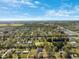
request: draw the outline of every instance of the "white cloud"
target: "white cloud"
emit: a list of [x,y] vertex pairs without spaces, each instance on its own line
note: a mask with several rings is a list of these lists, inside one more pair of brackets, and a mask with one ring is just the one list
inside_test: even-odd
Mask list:
[[53,10],[49,10],[45,12],[47,13],[44,15],[49,16],[69,16],[69,14],[72,13],[66,10],[59,10],[57,11]]
[[34,2],[31,1],[33,0],[0,0],[4,3],[8,3],[7,4],[13,7],[19,7],[24,4],[25,5],[32,8],[36,8],[37,7],[36,4],[37,2],[38,4],[37,0],[34,4]]
[[32,5],[28,7],[35,8],[39,8],[37,6],[33,5]]
[[25,4],[30,5],[35,5],[33,3],[29,2],[25,2]]
[[61,21],[59,20],[64,21],[66,20],[66,21],[79,20],[79,17],[46,17],[42,16],[38,17],[26,17],[28,16],[24,17],[21,16],[20,18],[15,17],[17,18],[2,18],[0,21],[2,20],[3,21],[8,21],[6,20],[11,21]]
[[36,4],[40,4],[40,2],[39,1],[35,1]]
[[72,7],[74,8],[70,10],[69,9],[65,9],[53,10],[47,10],[45,14],[47,16],[78,16],[79,14],[79,6],[74,6],[76,7]]
[[77,11],[79,11],[79,6],[78,5],[73,8]]
[[6,10],[10,8],[3,6],[2,7],[1,5],[0,9]]
[[17,0],[0,0],[3,1],[5,3],[17,3]]

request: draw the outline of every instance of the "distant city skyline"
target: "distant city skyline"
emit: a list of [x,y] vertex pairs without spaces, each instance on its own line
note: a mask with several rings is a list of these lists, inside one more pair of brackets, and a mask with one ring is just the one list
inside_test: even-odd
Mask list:
[[41,20],[45,21],[52,20],[50,21],[55,21],[56,20],[57,21],[64,20],[62,21],[67,20],[79,20],[79,0],[0,0],[0,21],[43,21]]

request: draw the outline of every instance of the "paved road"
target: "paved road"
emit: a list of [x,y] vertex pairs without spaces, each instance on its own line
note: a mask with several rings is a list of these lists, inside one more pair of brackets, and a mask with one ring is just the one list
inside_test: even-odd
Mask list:
[[3,58],[14,49],[9,49],[2,55],[2,59]]
[[[72,31],[63,27],[59,26],[57,27],[61,30],[59,31],[62,31],[70,37],[70,38],[79,39],[79,34],[79,33]],[[76,37],[77,35],[78,37]]]

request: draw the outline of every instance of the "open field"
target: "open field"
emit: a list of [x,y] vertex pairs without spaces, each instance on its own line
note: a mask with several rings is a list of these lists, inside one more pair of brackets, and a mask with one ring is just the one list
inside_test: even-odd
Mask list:
[[9,26],[21,26],[25,24],[0,24],[0,27]]

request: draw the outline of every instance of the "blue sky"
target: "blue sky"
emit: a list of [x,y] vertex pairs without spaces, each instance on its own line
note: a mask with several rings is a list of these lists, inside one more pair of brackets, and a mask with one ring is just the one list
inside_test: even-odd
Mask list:
[[15,21],[22,20],[28,21],[33,20],[37,20],[35,21],[41,20],[45,20],[43,21],[48,20],[79,20],[79,0],[0,0],[0,21],[13,21],[17,20]]

